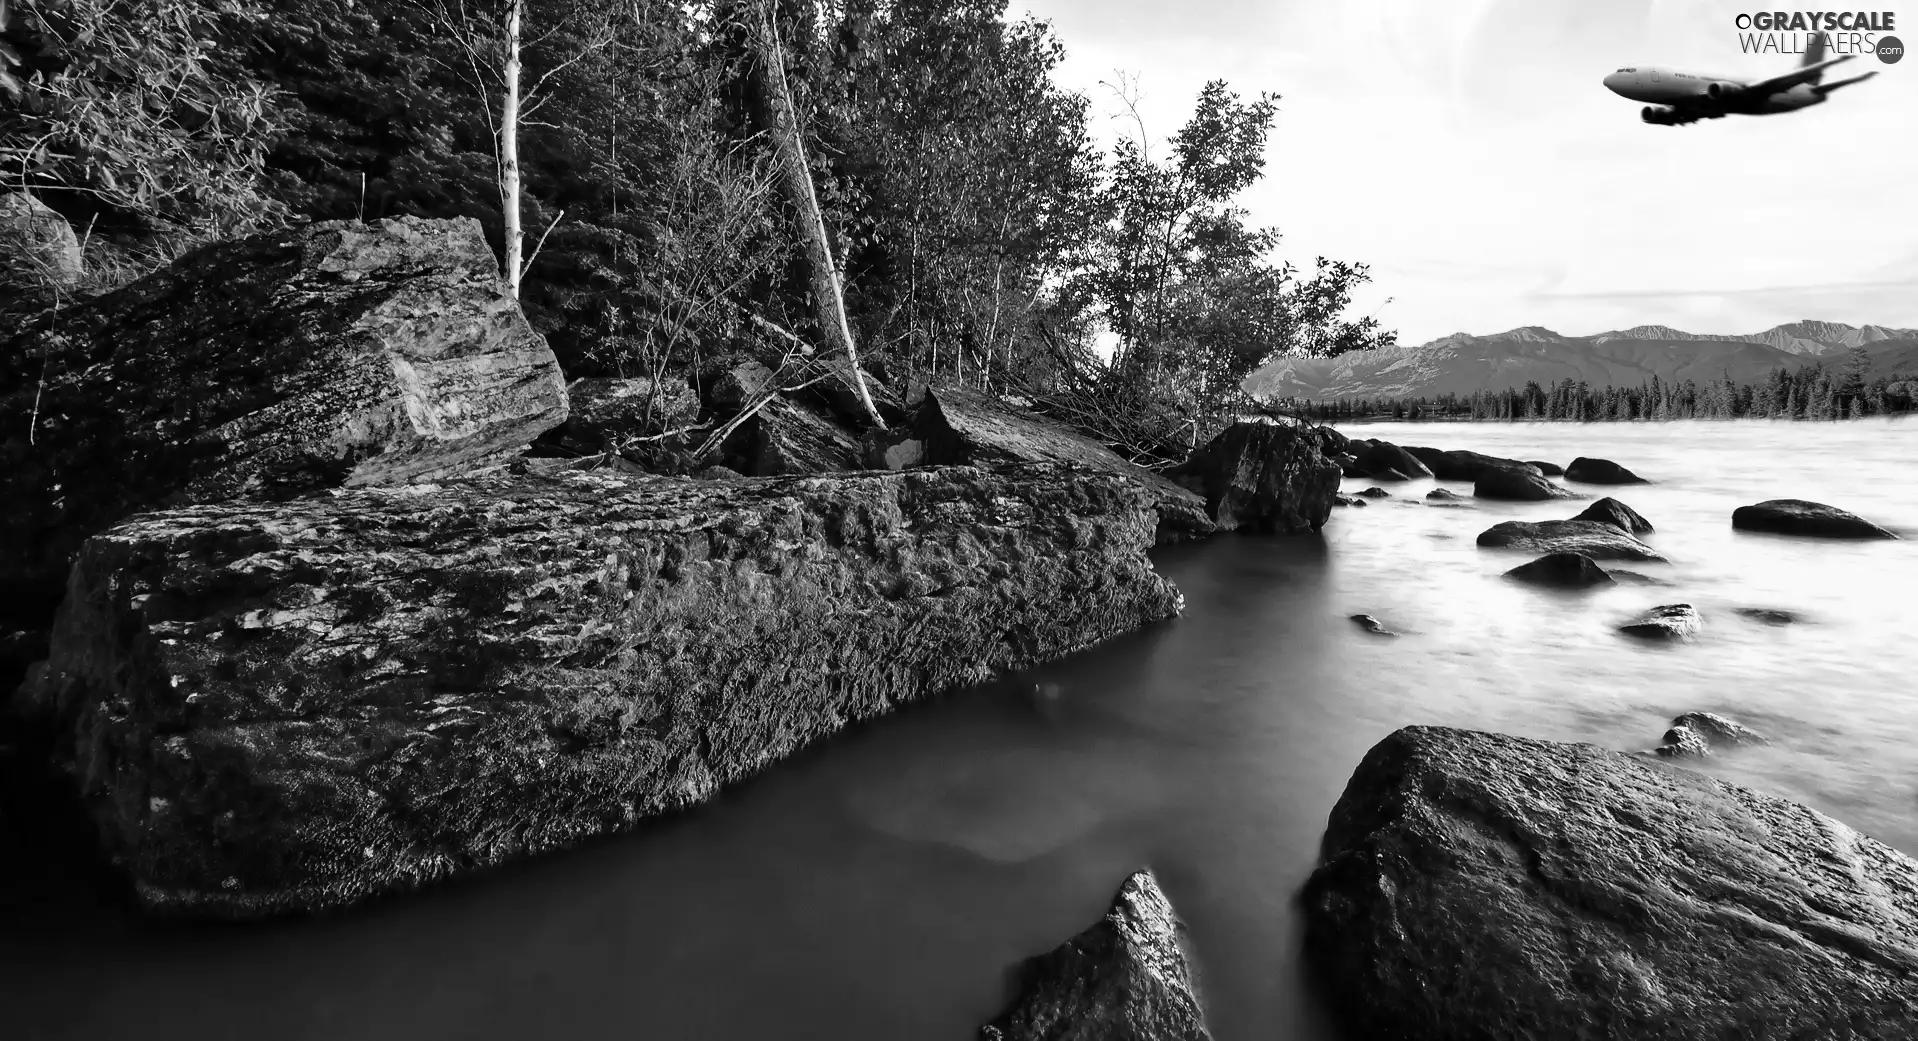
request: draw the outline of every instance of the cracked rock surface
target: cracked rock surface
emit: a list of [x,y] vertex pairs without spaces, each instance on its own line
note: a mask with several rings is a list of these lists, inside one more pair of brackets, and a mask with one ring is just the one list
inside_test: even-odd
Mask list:
[[1407,727],[1369,751],[1331,814],[1319,866],[1304,891],[1308,948],[1334,1006],[1356,1036],[1434,1040],[1560,1038],[1699,1039],[1904,1039],[1918,1036],[1918,862],[1807,807],[1645,758],[1576,745],[1437,727]]

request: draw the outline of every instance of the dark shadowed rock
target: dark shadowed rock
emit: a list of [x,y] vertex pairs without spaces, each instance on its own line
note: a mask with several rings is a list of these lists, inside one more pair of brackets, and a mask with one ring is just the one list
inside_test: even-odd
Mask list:
[[1590,557],[1582,553],[1560,552],[1546,555],[1506,572],[1505,577],[1530,584],[1563,588],[1582,588],[1614,585],[1614,579]]
[[1643,639],[1678,641],[1689,641],[1695,638],[1702,628],[1702,619],[1694,607],[1688,604],[1673,604],[1654,607],[1631,622],[1619,627],[1621,633]]
[[1348,617],[1365,632],[1375,635],[1391,637],[1399,635],[1388,628],[1377,618],[1368,614],[1355,614]]
[[1734,609],[1737,614],[1766,624],[1779,626],[1792,624],[1802,621],[1802,616],[1793,611],[1771,608],[1742,607]]
[[1434,502],[1453,502],[1458,503],[1467,502],[1466,498],[1448,489],[1442,488],[1435,488],[1426,494],[1425,499]]
[[1104,919],[1052,952],[1029,959],[1018,971],[1019,992],[1012,1006],[980,1031],[981,1041],[1210,1041],[1188,964],[1179,944],[1180,922],[1150,872],[1141,871],[1128,878]]
[[[1430,469],[1416,457],[1399,446],[1381,440],[1351,441],[1357,467],[1366,474],[1381,479],[1400,480],[1432,476]],[[1395,476],[1386,478],[1387,473]]]
[[1634,535],[1651,534],[1655,529],[1650,522],[1630,507],[1611,497],[1600,499],[1576,516],[1573,520],[1604,522]]
[[1515,469],[1543,476],[1537,468],[1523,461],[1489,456],[1474,452],[1460,450],[1448,451],[1407,445],[1405,450],[1424,463],[1438,479],[1456,481],[1477,481],[1487,473]]
[[1110,449],[1055,420],[1003,406],[972,390],[955,387],[926,388],[914,415],[913,432],[923,447],[923,462],[932,465],[972,465],[1011,461],[1068,463],[1119,476],[1136,483],[1154,498],[1160,518],[1159,542],[1170,542],[1211,534],[1215,528],[1203,497],[1160,474],[1126,461]]
[[1358,496],[1343,494],[1342,493],[1335,496],[1335,505],[1347,507],[1366,507],[1368,504],[1364,498]]
[[1737,529],[1793,535],[1841,538],[1879,539],[1896,539],[1896,535],[1889,531],[1846,511],[1827,505],[1803,500],[1779,499],[1737,508],[1733,513],[1732,526]]
[[1340,467],[1342,476],[1350,478],[1363,478],[1371,476],[1359,466],[1355,457],[1348,454],[1339,454],[1334,456],[1328,456],[1328,459]]
[[1724,749],[1757,744],[1768,744],[1769,740],[1762,734],[1734,721],[1712,713],[1688,712],[1673,719],[1672,726],[1663,736],[1663,742],[1655,751],[1660,755],[1670,758],[1682,758],[1704,756]]
[[774,389],[777,379],[772,368],[756,359],[735,356],[715,359],[703,367],[696,375],[698,397],[703,405],[717,416],[733,416],[754,398]]
[[401,218],[369,224],[336,220],[209,246],[113,292],[75,302],[0,335],[0,499],[0,587],[44,605],[50,615],[79,542],[139,510],[244,496],[278,497],[321,488],[389,485],[466,473],[497,464],[567,417],[567,396],[555,358],[500,282],[493,254],[477,221]]
[[1408,727],[1388,737],[1366,755],[1331,814],[1318,867],[1303,892],[1308,959],[1351,1037],[1429,1041],[1536,1041],[1579,1038],[1648,1041],[1835,1039],[1882,1041],[1918,1037],[1918,862],[1806,807],[1637,756],[1574,745],[1434,727]]
[[651,437],[695,422],[701,404],[691,388],[677,380],[655,382],[645,378],[581,378],[567,384],[569,411],[564,423],[539,438],[542,445],[550,444],[564,451],[580,454],[620,450],[638,438]]
[[1331,426],[1319,425],[1307,425],[1305,428],[1315,440],[1322,454],[1329,458],[1341,455],[1355,455],[1354,441]]
[[34,196],[23,191],[0,193],[0,286],[68,286],[84,277],[84,264],[80,242],[70,224],[58,213]]
[[1576,494],[1552,482],[1529,468],[1524,470],[1508,469],[1487,469],[1475,480],[1474,495],[1480,498],[1516,501],[1542,501],[1554,499],[1578,498]]
[[1358,496],[1369,499],[1381,499],[1391,497],[1391,493],[1386,489],[1376,486],[1370,486],[1356,493]]
[[1267,422],[1243,421],[1234,423],[1168,473],[1202,491],[1212,518],[1221,531],[1237,530],[1263,534],[1298,534],[1324,526],[1339,485],[1339,469],[1320,454],[1313,436],[1293,426]]
[[736,429],[725,445],[725,454],[743,474],[754,477],[830,473],[864,469],[865,450],[852,434],[826,414],[810,405],[781,396],[771,399]]
[[1550,477],[1564,476],[1566,472],[1564,468],[1547,461],[1526,461],[1528,465],[1535,467],[1545,476]]
[[819,477],[706,481],[579,472],[338,493],[273,504],[231,503],[148,513],[87,541],[77,558],[48,661],[23,689],[22,709],[60,735],[57,757],[71,770],[109,858],[129,872],[146,907],[239,917],[336,906],[570,844],[697,802],[844,726],[953,687],[1041,663],[1175,613],[1179,596],[1147,560],[1157,516],[1138,484],[1113,475],[1052,465],[1007,465],[993,472],[963,467]]
[[1578,457],[1566,468],[1564,475],[1567,480],[1589,483],[1614,485],[1625,484],[1649,483],[1628,469],[1610,460],[1588,457]]
[[1508,521],[1497,524],[1477,536],[1477,544],[1482,547],[1515,549],[1538,553],[1574,552],[1583,554],[1596,560],[1635,560],[1664,562],[1666,558],[1613,523],[1581,519],[1537,521]]

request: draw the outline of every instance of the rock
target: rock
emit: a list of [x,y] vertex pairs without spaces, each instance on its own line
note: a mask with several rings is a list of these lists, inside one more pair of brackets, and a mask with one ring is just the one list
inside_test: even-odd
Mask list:
[[914,416],[913,433],[922,442],[925,464],[982,464],[1000,461],[1065,462],[1128,479],[1147,491],[1155,501],[1160,520],[1159,541],[1164,543],[1208,535],[1216,529],[1202,497],[1161,475],[1120,458],[1115,452],[1059,422],[1038,415],[1013,411],[972,390],[953,387],[927,388]]
[[1366,507],[1368,504],[1366,500],[1358,496],[1342,494],[1335,495],[1335,505],[1347,507]]
[[637,438],[649,437],[693,423],[698,417],[700,402],[690,387],[677,380],[656,382],[642,378],[580,378],[567,383],[568,414],[564,423],[541,437],[540,442],[579,454],[619,450]]
[[1435,488],[1427,493],[1425,497],[1428,501],[1441,502],[1457,502],[1461,503],[1466,501],[1465,497],[1459,495],[1451,490],[1443,488]]
[[1367,753],[1331,814],[1318,867],[1305,888],[1306,952],[1331,1006],[1354,1038],[1411,1038],[1438,1041],[1598,1038],[1673,1041],[1719,1038],[1887,1040],[1918,1037],[1918,862],[1809,808],[1649,759],[1596,748],[1435,727],[1405,727]]
[[737,428],[723,447],[727,458],[743,474],[753,477],[831,473],[863,469],[865,452],[860,443],[828,415],[808,405],[777,395]]
[[1610,524],[1633,535],[1649,534],[1654,531],[1653,525],[1629,506],[1613,498],[1605,497],[1594,503],[1576,516],[1573,520],[1593,521]]
[[1383,488],[1375,486],[1370,486],[1356,493],[1360,497],[1371,499],[1381,499],[1391,497],[1391,493],[1387,490]]
[[1633,621],[1619,628],[1620,633],[1646,639],[1688,641],[1694,639],[1702,627],[1702,620],[1695,608],[1688,604],[1672,604],[1652,608]]
[[744,479],[744,475],[732,469],[722,465],[711,465],[701,469],[692,475],[695,479],[708,481]]
[[145,907],[234,917],[333,907],[575,843],[706,799],[813,741],[917,699],[1048,661],[1177,612],[1178,593],[1147,560],[1157,517],[1149,497],[1130,479],[1055,465],[718,481],[574,472],[338,493],[281,503],[226,503],[144,514],[86,542],[46,662],[23,688],[22,709],[53,730],[108,856],[132,876]]
[[715,415],[729,417],[737,413],[751,400],[775,387],[776,375],[770,367],[755,359],[743,357],[720,358],[706,365],[697,375],[697,394],[702,404]]
[[85,273],[81,245],[73,229],[63,217],[36,197],[22,190],[0,194],[0,285],[69,286],[81,280]]
[[1425,464],[1437,479],[1452,481],[1477,481],[1487,473],[1515,469],[1543,476],[1537,468],[1522,461],[1489,456],[1474,452],[1458,450],[1448,451],[1407,445],[1405,450]]
[[1363,631],[1374,635],[1394,637],[1399,634],[1390,630],[1378,619],[1368,614],[1355,614],[1350,616],[1350,620],[1359,626]]
[[925,465],[926,461],[925,443],[913,434],[909,428],[895,427],[885,430],[871,428],[862,436],[861,445],[865,467],[870,469],[899,470]]
[[1527,461],[1527,465],[1537,468],[1543,476],[1550,477],[1564,476],[1566,472],[1564,468],[1550,462],[1533,460]]
[[1545,555],[1505,573],[1505,577],[1531,584],[1564,588],[1581,588],[1615,585],[1614,579],[1588,555],[1572,552],[1559,552]]
[[113,292],[79,300],[0,336],[0,482],[0,581],[45,624],[63,592],[72,555],[83,539],[140,510],[248,496],[274,498],[322,488],[390,485],[468,473],[503,463],[539,434],[568,418],[567,394],[554,356],[499,280],[495,258],[477,221],[401,218],[369,224],[335,220],[208,246]]
[[1322,454],[1329,458],[1340,455],[1355,455],[1354,442],[1336,429],[1330,426],[1320,425],[1307,425],[1303,428],[1314,438]]
[[1754,620],[1773,625],[1785,625],[1797,623],[1803,619],[1795,612],[1780,609],[1747,607],[1735,608],[1735,613]]
[[1688,712],[1673,719],[1672,726],[1663,736],[1663,744],[1655,750],[1657,754],[1672,758],[1698,757],[1712,754],[1716,749],[1770,743],[1764,735],[1727,718],[1712,713]]
[[1497,524],[1477,536],[1477,544],[1482,547],[1516,549],[1536,553],[1574,552],[1599,560],[1634,560],[1664,562],[1665,558],[1650,547],[1612,523],[1583,519],[1537,521],[1508,521]]
[[[1355,451],[1355,461],[1358,468],[1367,475],[1380,479],[1407,480],[1418,477],[1430,477],[1433,473],[1423,462],[1399,446],[1381,440],[1351,441],[1351,446]],[[1386,474],[1396,475],[1388,478]]]
[[1566,468],[1564,475],[1567,480],[1607,485],[1649,483],[1629,470],[1610,460],[1588,457],[1578,457]]
[[1179,942],[1180,922],[1150,872],[1140,871],[1127,879],[1103,920],[1051,952],[1029,959],[1019,970],[1019,993],[1012,1006],[980,1031],[981,1041],[1210,1041],[1191,974]]
[[[791,396],[833,417],[836,422],[855,431],[877,430],[853,386],[851,368],[843,358],[822,360],[813,358],[800,366],[792,382],[803,386]],[[910,427],[910,413],[890,387],[872,374],[861,370],[867,394],[888,428]]]
[[1619,569],[1607,569],[1611,577],[1620,584],[1655,586],[1666,586],[1671,584],[1669,581],[1629,570]]
[[1339,485],[1339,469],[1322,457],[1315,443],[1294,427],[1259,421],[1243,421],[1232,424],[1170,473],[1202,490],[1213,522],[1223,531],[1241,530],[1265,534],[1298,534],[1324,526]]
[[1794,499],[1777,499],[1737,508],[1733,513],[1732,524],[1735,529],[1783,534],[1840,538],[1897,539],[1893,533],[1844,510],[1818,503]]
[[1326,457],[1341,468],[1342,476],[1350,478],[1364,478],[1371,477],[1357,463],[1356,457],[1346,454]]
[[1505,469],[1488,469],[1481,474],[1474,484],[1474,495],[1480,498],[1519,501],[1539,501],[1577,497],[1575,493],[1555,484],[1533,470]]

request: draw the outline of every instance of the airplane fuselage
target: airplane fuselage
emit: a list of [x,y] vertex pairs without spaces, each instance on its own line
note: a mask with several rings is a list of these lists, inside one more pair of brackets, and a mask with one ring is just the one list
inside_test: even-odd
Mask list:
[[1615,93],[1631,100],[1652,104],[1705,110],[1714,115],[1735,113],[1757,115],[1794,111],[1825,102],[1826,95],[1817,91],[1809,84],[1801,83],[1780,91],[1760,96],[1745,95],[1747,84],[1730,78],[1694,74],[1657,66],[1638,66],[1619,70],[1605,77],[1602,83]]

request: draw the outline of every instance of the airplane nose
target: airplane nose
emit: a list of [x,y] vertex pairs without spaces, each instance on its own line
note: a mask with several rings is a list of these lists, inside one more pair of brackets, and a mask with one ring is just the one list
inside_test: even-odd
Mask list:
[[1620,83],[1622,78],[1622,74],[1615,72],[1605,76],[1602,81],[1603,85],[1615,93],[1619,93]]

